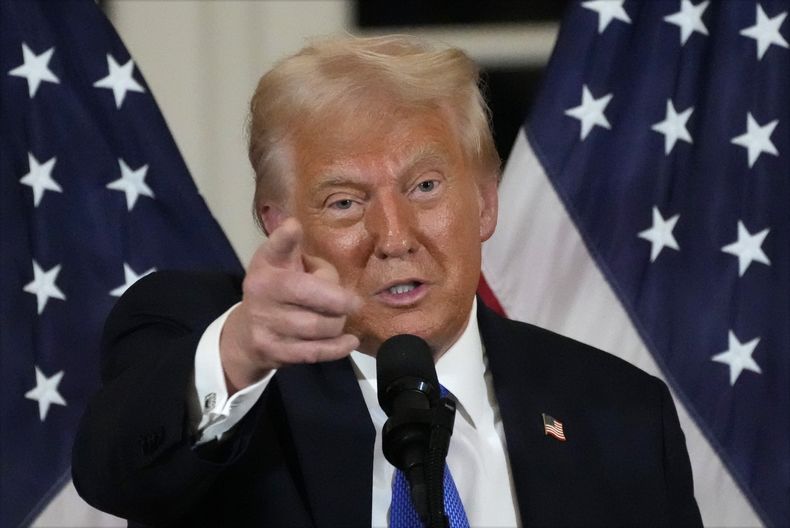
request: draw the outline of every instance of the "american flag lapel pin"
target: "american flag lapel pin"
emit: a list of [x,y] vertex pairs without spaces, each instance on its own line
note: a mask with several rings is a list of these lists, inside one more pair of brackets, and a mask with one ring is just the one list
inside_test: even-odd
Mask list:
[[542,412],[542,416],[544,428],[544,434],[552,436],[558,440],[565,442],[566,440],[563,429],[563,423],[549,415]]

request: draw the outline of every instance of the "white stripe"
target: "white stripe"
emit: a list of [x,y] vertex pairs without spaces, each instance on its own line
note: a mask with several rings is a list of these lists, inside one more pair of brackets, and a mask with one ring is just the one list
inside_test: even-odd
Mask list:
[[[492,290],[510,317],[541,326],[610,352],[663,379],[662,375],[619,302],[592,259],[521,130],[507,164],[500,190],[499,224],[494,235],[483,247],[483,273]],[[695,493],[705,524],[719,526],[760,526],[761,522],[682,404],[675,398],[682,427],[684,431],[694,473]]]
[[43,528],[68,527],[91,527],[102,528],[123,527],[127,526],[127,521],[96,510],[83,501],[78,495],[71,480],[63,489],[47,506],[33,523],[33,527]]

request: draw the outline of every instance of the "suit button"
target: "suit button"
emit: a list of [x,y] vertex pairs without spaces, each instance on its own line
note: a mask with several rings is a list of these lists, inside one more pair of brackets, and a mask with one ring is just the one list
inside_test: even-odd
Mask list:
[[162,427],[157,430],[141,435],[140,442],[143,455],[148,456],[152,455],[162,444],[164,437],[164,431]]

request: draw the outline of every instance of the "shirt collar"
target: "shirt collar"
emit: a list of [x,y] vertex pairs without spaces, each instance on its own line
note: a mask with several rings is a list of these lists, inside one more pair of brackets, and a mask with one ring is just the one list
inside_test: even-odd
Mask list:
[[[474,426],[482,417],[487,399],[487,391],[484,378],[485,368],[483,357],[483,348],[477,321],[477,303],[474,299],[468,322],[461,336],[440,358],[436,365],[438,380],[455,398],[461,411],[466,413]],[[354,350],[350,356],[359,380],[365,380],[372,386],[373,390],[377,390],[376,377],[376,359],[360,352]]]

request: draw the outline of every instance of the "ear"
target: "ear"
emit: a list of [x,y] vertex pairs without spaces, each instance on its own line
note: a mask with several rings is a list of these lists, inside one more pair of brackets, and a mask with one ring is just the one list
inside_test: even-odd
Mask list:
[[493,234],[496,228],[498,213],[498,181],[496,177],[492,175],[483,179],[478,184],[480,220],[480,238],[481,242],[488,240]]
[[268,202],[266,202],[259,207],[258,214],[264,229],[265,234],[268,236],[275,230],[290,216],[281,205]]

